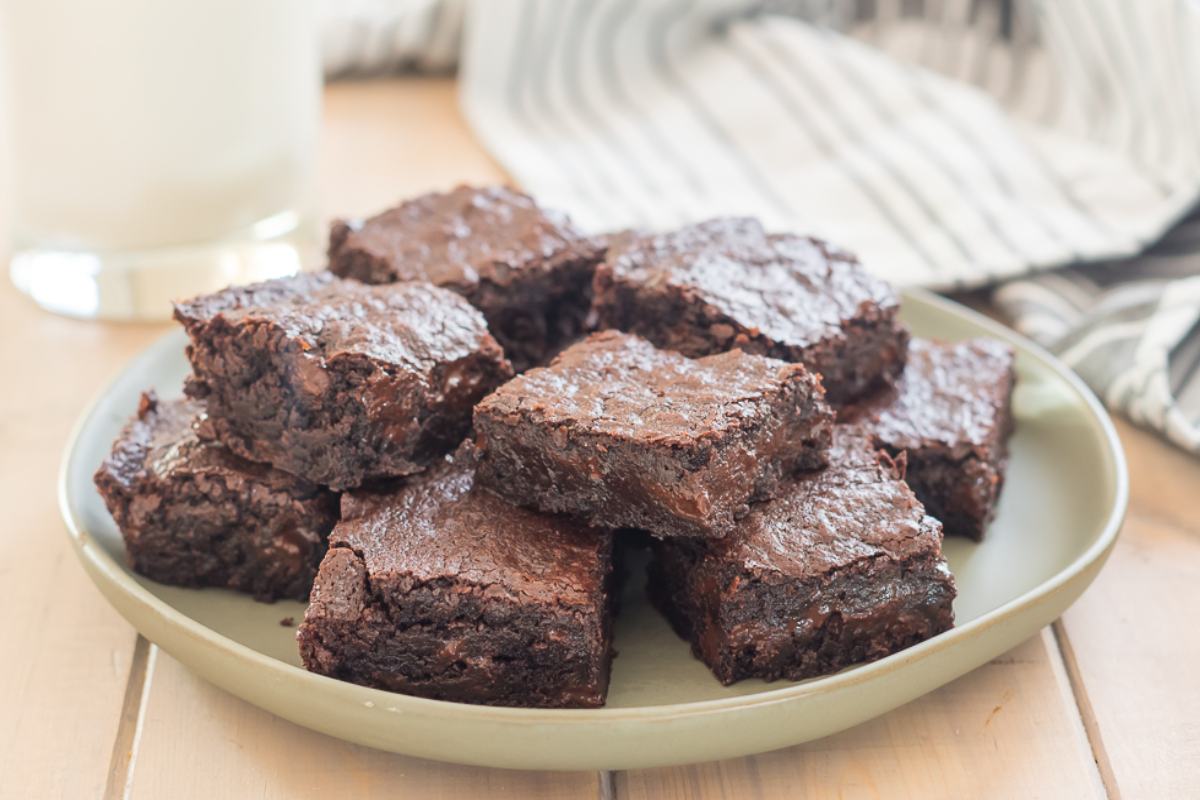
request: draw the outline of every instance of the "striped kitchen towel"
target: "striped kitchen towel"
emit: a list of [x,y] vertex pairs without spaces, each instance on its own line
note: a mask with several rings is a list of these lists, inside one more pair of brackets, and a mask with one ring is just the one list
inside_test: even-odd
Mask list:
[[[1200,5],[1194,0],[867,0],[856,2],[709,0],[482,0],[441,8],[428,0],[406,0],[426,13],[426,29],[441,31],[443,66],[452,26],[464,21],[460,57],[461,107],[482,142],[524,188],[591,228],[666,227],[717,214],[756,214],[772,227],[813,232],[857,251],[868,266],[896,283],[944,290],[1002,284],[995,297],[1017,327],[1061,355],[1114,407],[1192,451],[1200,451],[1200,242],[1197,224],[1185,225],[1155,249],[1146,250],[1196,205],[1200,184]],[[412,41],[392,33],[382,39],[408,42],[402,59],[375,49],[342,67],[360,73],[390,63],[423,63]]]
[[1200,454],[1200,215],[1193,213],[1139,258],[1064,269],[1003,285],[994,292],[995,299],[1019,331],[1048,347],[1074,369],[1110,407],[1118,409],[1135,423],[1157,430],[1181,447]]
[[411,70],[427,72],[445,72],[455,67],[458,62],[465,5],[465,0],[323,0],[320,6],[322,55],[325,75],[330,78],[358,78]]

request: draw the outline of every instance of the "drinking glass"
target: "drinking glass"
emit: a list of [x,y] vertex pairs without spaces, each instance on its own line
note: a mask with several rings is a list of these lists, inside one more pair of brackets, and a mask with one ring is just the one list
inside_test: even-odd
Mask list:
[[47,309],[74,316],[129,319],[162,318],[170,313],[170,301],[234,284],[291,274],[318,255],[312,204],[321,84],[314,0],[0,0],[0,71],[4,76],[0,116],[9,148],[11,277],[17,287]]

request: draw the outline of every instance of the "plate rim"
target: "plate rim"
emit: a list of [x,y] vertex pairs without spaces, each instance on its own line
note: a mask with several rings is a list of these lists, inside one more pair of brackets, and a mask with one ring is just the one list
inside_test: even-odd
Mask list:
[[[1108,556],[1124,523],[1129,500],[1128,463],[1111,417],[1090,388],[1062,362],[1040,345],[969,307],[922,289],[906,288],[901,291],[902,305],[911,299],[971,322],[986,333],[1028,353],[1069,385],[1083,401],[1094,427],[1101,432],[1113,474],[1113,500],[1099,535],[1093,543],[1061,570],[1026,592],[960,626],[887,657],[840,672],[743,695],[677,703],[589,709],[547,709],[477,705],[418,697],[364,686],[313,673],[242,644],[191,618],[145,588],[96,542],[75,514],[68,485],[70,469],[79,441],[101,402],[123,378],[131,365],[180,334],[177,330],[162,335],[124,364],[87,403],[68,434],[58,472],[56,493],[59,509],[74,549],[95,584],[97,571],[109,581],[110,585],[157,616],[160,623],[175,627],[215,649],[288,680],[310,683],[315,687],[356,693],[364,704],[435,714],[443,718],[525,725],[546,724],[584,726],[599,722],[666,720],[744,711],[750,708],[785,703],[866,682],[969,637],[1052,595]],[[142,636],[141,627],[105,596],[106,601]]]

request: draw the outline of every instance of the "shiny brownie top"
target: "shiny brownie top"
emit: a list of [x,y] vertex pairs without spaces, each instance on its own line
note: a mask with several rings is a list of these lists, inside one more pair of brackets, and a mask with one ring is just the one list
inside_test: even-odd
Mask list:
[[394,488],[346,493],[342,500],[342,518],[331,535],[331,546],[350,547],[361,555],[371,579],[425,582],[443,579],[485,588],[513,599],[528,598],[582,605],[592,602],[606,580],[612,544],[610,531],[590,528],[563,518],[516,507],[474,484],[474,452],[466,444],[427,473]]
[[562,351],[548,367],[532,369],[501,387],[478,404],[476,414],[519,416],[554,426],[569,427],[573,432],[668,445],[686,443],[717,436],[756,423],[772,413],[772,405],[782,391],[824,395],[816,377],[801,366],[736,350],[692,360],[675,352],[658,349],[640,337],[615,331],[602,331]]
[[828,468],[798,475],[785,484],[776,498],[753,506],[735,534],[709,544],[710,557],[748,571],[779,572],[791,578],[805,579],[860,564],[869,569],[873,560],[881,557],[895,562],[940,557],[942,533],[940,522],[927,515],[891,460],[877,452],[868,439],[850,427],[837,426]]
[[899,307],[898,297],[887,283],[870,275],[854,256],[820,240],[801,236],[768,234],[757,220],[749,218],[717,218],[661,234],[626,233],[611,239],[606,258],[599,268],[598,284],[608,281],[634,285],[647,292],[675,291],[704,304],[746,328],[780,343],[804,345],[838,333],[846,320],[861,317],[863,305],[876,305],[890,312]]
[[420,372],[434,365],[459,360],[481,350],[494,351],[499,358],[499,346],[490,335],[482,315],[458,295],[427,283],[414,282],[372,287],[353,280],[343,280],[327,272],[301,274],[243,287],[233,287],[176,304],[175,315],[195,338],[208,330],[264,325],[280,329],[297,350],[329,359],[339,355],[361,355]]
[[1014,381],[1012,348],[1000,341],[982,338],[955,343],[946,343],[914,338],[910,343],[908,359],[904,372],[895,386],[885,390],[864,405],[865,425],[889,447],[914,449],[934,444],[960,451],[963,456],[968,452],[1001,444],[1007,433],[1003,426],[1009,418],[1007,411]]
[[542,208],[529,196],[502,186],[484,187],[460,186],[448,192],[430,193],[417,197],[359,223],[337,222],[331,233],[329,252],[331,267],[336,273],[373,283],[401,280],[423,280],[465,291],[482,282],[504,286],[518,273],[531,269],[547,269],[565,260],[597,258],[601,248],[578,232],[564,215]]

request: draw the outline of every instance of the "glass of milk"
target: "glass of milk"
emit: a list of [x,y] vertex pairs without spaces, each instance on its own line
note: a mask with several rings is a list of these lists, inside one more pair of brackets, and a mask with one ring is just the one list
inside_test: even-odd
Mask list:
[[45,308],[74,316],[126,319],[166,318],[171,301],[228,285],[291,274],[318,256],[312,204],[321,83],[314,0],[112,0],[80,3],[73,0],[0,0],[0,122],[7,140],[12,281]]

